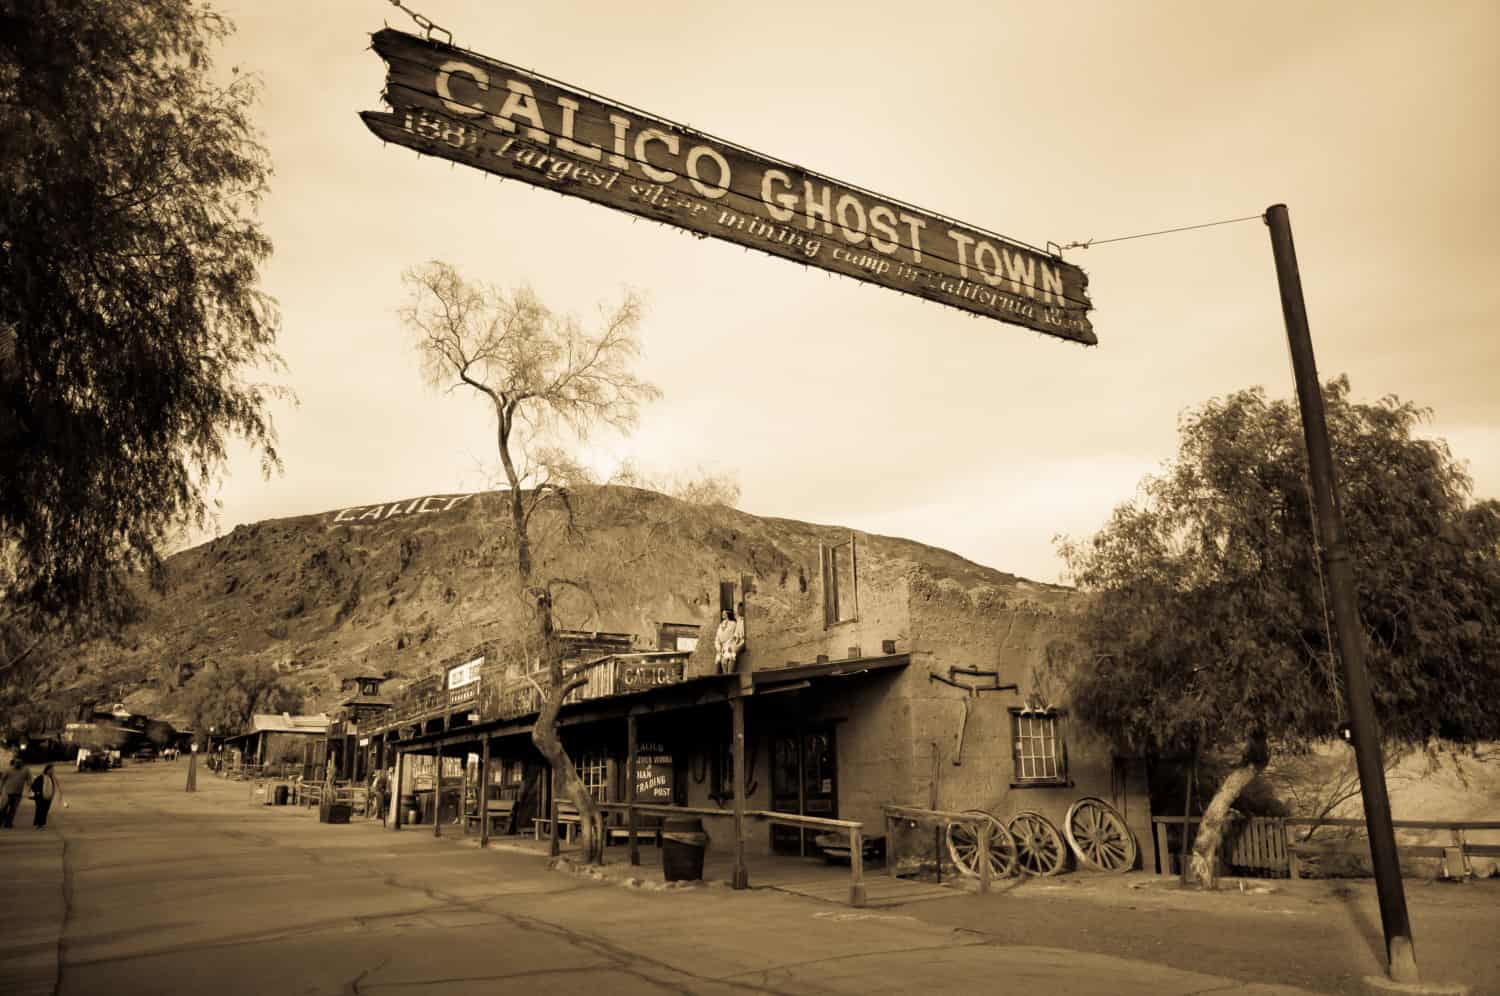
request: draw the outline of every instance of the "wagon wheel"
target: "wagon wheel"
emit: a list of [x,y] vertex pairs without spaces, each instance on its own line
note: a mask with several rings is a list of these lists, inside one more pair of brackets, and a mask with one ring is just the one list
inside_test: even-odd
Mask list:
[[[946,837],[949,854],[954,864],[962,874],[977,877],[979,873],[977,859],[979,848],[978,834],[971,823],[949,823],[946,828]],[[970,814],[987,818],[991,823],[989,845],[991,875],[996,878],[1005,877],[1015,874],[1017,853],[1015,842],[1003,824],[990,814],[977,810],[970,810]]]
[[1008,829],[1016,844],[1020,871],[1024,874],[1054,876],[1065,869],[1067,849],[1057,829],[1043,815],[1029,811],[1022,811],[1011,818]]
[[1117,811],[1099,798],[1088,797],[1076,801],[1068,811],[1064,827],[1069,844],[1080,862],[1088,867],[1109,872],[1123,872],[1134,867],[1137,854],[1137,844],[1125,822]]

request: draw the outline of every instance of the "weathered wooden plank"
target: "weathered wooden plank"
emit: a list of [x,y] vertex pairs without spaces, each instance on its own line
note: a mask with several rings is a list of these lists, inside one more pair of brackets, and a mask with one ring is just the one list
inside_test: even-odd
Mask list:
[[746,865],[746,801],[745,797],[746,769],[745,699],[742,695],[731,698],[732,728],[732,776],[735,782],[733,797],[734,813],[733,824],[735,839],[735,862],[731,887],[743,890],[749,886],[748,871]]
[[375,135],[405,147],[640,216],[1071,341],[1094,345],[1086,275],[1077,267],[1041,250],[830,178],[478,54],[387,28],[373,35],[373,47],[389,66],[384,97],[392,111],[360,115]]
[[637,795],[638,764],[637,759],[638,750],[637,717],[630,714],[627,718],[626,813],[630,864],[635,867],[640,865],[639,842],[637,832],[637,810],[635,806]]
[[[1467,830],[1500,830],[1500,821],[1485,821],[1463,820],[1450,821],[1438,820],[1392,820],[1392,826],[1397,829],[1417,829],[1440,830],[1462,829]],[[1300,817],[1286,817],[1282,821],[1289,826],[1365,827],[1366,822],[1363,818],[1334,818],[1320,819]],[[1154,820],[1173,820],[1173,817],[1153,817]]]

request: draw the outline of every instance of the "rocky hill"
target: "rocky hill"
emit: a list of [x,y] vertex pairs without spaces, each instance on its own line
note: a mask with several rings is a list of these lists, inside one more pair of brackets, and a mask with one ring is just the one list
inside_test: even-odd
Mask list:
[[[144,594],[144,612],[115,642],[88,645],[54,677],[54,690],[95,688],[101,696],[154,715],[173,715],[177,689],[207,662],[254,661],[275,665],[304,694],[309,709],[332,708],[340,699],[340,680],[358,674],[421,675],[443,660],[523,625],[525,608],[514,595],[515,549],[504,492],[420,497],[256,523],[168,558],[169,588],[162,594]],[[716,623],[719,581],[753,574],[759,592],[818,584],[820,545],[846,540],[849,529],[751,515],[721,506],[694,505],[641,489],[607,488],[575,495],[575,502],[592,503],[592,528],[580,538],[565,540],[558,522],[550,524],[539,567],[550,575],[594,580],[593,600],[573,594],[558,600],[559,624],[567,628],[629,632],[653,640],[657,623]],[[1033,583],[912,541],[859,534],[859,571],[868,578],[922,572],[936,582],[969,590],[992,588],[1008,599],[1047,603],[1066,597],[1066,589]]]

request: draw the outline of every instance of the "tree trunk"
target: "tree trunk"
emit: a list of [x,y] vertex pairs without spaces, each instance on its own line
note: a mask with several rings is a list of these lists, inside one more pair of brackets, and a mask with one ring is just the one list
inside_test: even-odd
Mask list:
[[562,666],[562,649],[552,630],[550,596],[543,591],[536,599],[537,622],[542,648],[542,658],[547,667],[549,680],[532,733],[532,741],[549,765],[562,795],[577,806],[580,818],[580,832],[584,861],[591,864],[603,864],[603,844],[599,809],[562,744],[557,724],[558,715],[563,701],[573,689],[583,684],[585,679],[580,676],[571,681],[564,681]]
[[577,684],[561,682],[559,674],[550,684],[532,731],[532,741],[549,764],[561,795],[577,806],[580,818],[580,835],[584,862],[592,864],[603,864],[602,837],[600,833],[599,809],[562,745],[557,726],[557,719],[562,701]]
[[1244,789],[1266,766],[1268,759],[1264,734],[1253,733],[1239,766],[1232,770],[1217,790],[1203,816],[1194,845],[1191,862],[1193,875],[1203,888],[1214,888],[1218,855],[1230,808]]

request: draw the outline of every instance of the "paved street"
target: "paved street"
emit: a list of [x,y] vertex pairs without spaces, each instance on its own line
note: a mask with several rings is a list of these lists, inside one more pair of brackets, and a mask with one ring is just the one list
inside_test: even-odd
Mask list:
[[[1300,991],[1237,979],[1299,980],[1310,989],[1345,990],[1375,962],[1345,904],[1319,908],[1298,896],[1252,897],[1267,902],[1230,910],[1234,897],[1193,897],[1073,876],[1077,885],[1030,885],[1007,896],[956,896],[892,909],[857,911],[767,889],[738,894],[719,886],[665,891],[626,888],[552,871],[537,857],[414,832],[392,833],[361,823],[324,827],[308,811],[249,805],[249,788],[203,773],[197,795],[182,793],[186,761],[81,776],[67,771],[59,826],[42,834],[26,828],[0,834],[0,852],[10,884],[3,916],[8,944],[0,954],[0,991],[24,993],[490,993],[509,981],[539,993],[868,993],[872,992],[1265,993]],[[1460,930],[1446,941],[1418,931],[1431,967],[1440,953],[1497,936],[1493,889],[1453,916]]]

